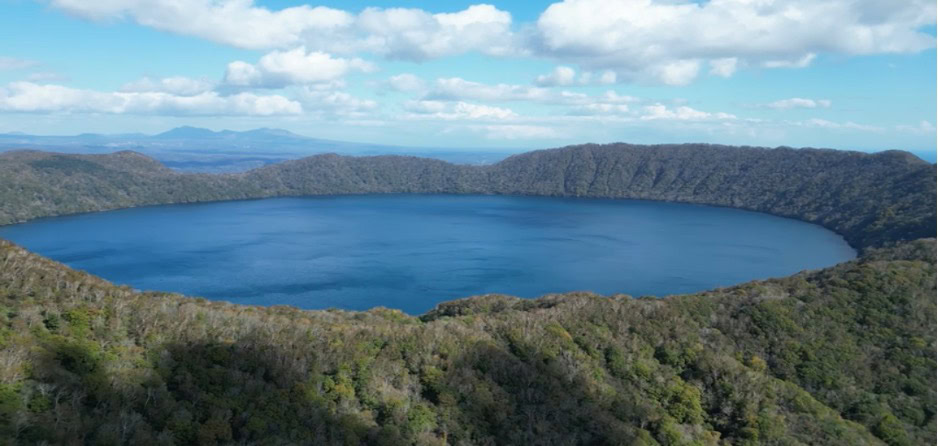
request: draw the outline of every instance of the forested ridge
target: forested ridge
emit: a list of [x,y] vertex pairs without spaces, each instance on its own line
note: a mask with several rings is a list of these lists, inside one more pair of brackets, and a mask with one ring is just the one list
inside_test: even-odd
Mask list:
[[612,144],[575,146],[520,154],[490,166],[456,165],[437,160],[400,156],[346,157],[330,154],[281,163],[238,174],[184,174],[171,171],[152,159],[130,151],[106,155],[69,155],[27,151],[0,153],[0,224],[19,222],[39,217],[144,205],[284,196],[378,193],[465,193],[605,197],[676,201],[736,207],[801,219],[827,227],[841,234],[855,248],[877,247],[889,241],[933,237],[936,232],[935,196],[936,166],[905,152],[894,151],[871,154],[833,150],[735,147],[694,144],[650,146]]
[[573,293],[526,300],[493,294],[446,303],[419,318],[380,308],[365,312],[320,311],[242,306],[160,293],[137,293],[37,256],[7,242],[0,243],[0,436],[7,444],[359,444],[850,444],[931,445],[935,440],[935,243],[933,238],[873,251],[856,260],[823,270],[691,295],[649,300]]
[[814,150],[738,148],[697,145],[664,146],[588,145],[521,154],[491,166],[474,167],[416,158],[318,156],[231,175],[179,174],[140,154],[64,155],[35,152],[0,153],[0,219],[6,223],[44,216],[152,204],[295,195],[355,193],[485,193],[644,198],[733,206],[799,218],[832,227],[863,252],[858,259],[821,270],[699,293],[658,299],[571,293],[526,299],[491,294],[444,303],[420,317],[381,307],[364,312],[245,306],[117,286],[0,240],[0,444],[261,444],[512,445],[516,444],[755,445],[918,445],[936,442],[936,245],[935,237],[935,166],[898,151],[876,154]]

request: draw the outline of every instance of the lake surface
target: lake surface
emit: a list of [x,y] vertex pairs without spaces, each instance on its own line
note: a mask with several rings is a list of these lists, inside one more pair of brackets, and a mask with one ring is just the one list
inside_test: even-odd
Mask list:
[[441,301],[485,293],[503,293],[532,298],[550,292],[586,290],[603,294],[662,295],[693,292],[833,265],[856,256],[840,236],[821,227],[794,220],[734,209],[645,201],[502,196],[372,195],[274,199],[150,207],[46,219],[0,228],[0,236],[67,265],[137,289],[170,291],[245,304],[273,305],[284,304],[310,309],[333,307],[360,310],[382,305],[414,314],[425,312]]

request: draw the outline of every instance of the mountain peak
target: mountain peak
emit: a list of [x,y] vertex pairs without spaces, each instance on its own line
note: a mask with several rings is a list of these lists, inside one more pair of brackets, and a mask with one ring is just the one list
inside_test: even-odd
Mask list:
[[162,133],[155,135],[155,137],[162,138],[195,138],[210,137],[216,135],[216,132],[208,129],[189,126],[180,126],[182,127],[177,127]]
[[299,138],[306,138],[305,136],[299,135],[290,131],[284,129],[274,128],[261,128],[240,132],[247,134],[262,135],[282,137]]
[[261,128],[243,131],[223,130],[218,132],[203,128],[188,126],[180,126],[154,136],[158,138],[185,139],[218,138],[227,138],[243,136],[252,137],[271,137],[301,139],[307,138],[283,129],[271,128]]

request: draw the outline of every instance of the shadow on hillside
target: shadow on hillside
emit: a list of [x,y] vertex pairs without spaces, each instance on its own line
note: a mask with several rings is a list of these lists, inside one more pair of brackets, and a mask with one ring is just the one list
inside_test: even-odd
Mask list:
[[[636,409],[626,402],[609,400],[571,370],[571,360],[561,357],[545,360],[541,352],[500,346],[484,340],[465,347],[433,384],[425,380],[420,392],[434,412],[429,414],[433,433],[409,435],[405,424],[416,422],[412,411],[386,425],[380,402],[374,412],[362,409],[366,393],[357,387],[360,383],[342,384],[339,379],[311,379],[323,372],[336,372],[314,361],[317,352],[302,348],[283,348],[266,339],[168,345],[164,350],[149,352],[145,363],[131,364],[112,358],[107,362],[95,343],[71,339],[48,344],[48,354],[38,360],[36,379],[54,388],[57,402],[34,411],[17,438],[21,443],[128,444],[377,444],[386,445],[434,443],[433,437],[445,436],[450,444],[632,444],[636,431],[618,419],[635,419]],[[372,372],[391,383],[397,379],[388,372],[402,346],[387,338],[391,350],[381,352]],[[355,363],[351,353],[345,362]]]
[[149,364],[137,364],[138,369],[123,363],[119,372],[111,365],[106,372],[102,356],[92,343],[69,340],[49,344],[49,353],[38,360],[36,378],[53,391],[57,401],[42,410],[34,410],[16,437],[21,444],[32,444],[44,441],[65,444],[306,444],[329,445],[365,444],[405,444],[397,438],[387,436],[360,417],[336,415],[329,402],[317,395],[320,384],[309,382],[309,370],[318,367],[288,351],[264,342],[172,344],[149,357]]
[[602,397],[581,378],[572,374],[569,367],[561,365],[562,360],[558,358],[545,360],[538,351],[523,351],[482,341],[477,343],[455,360],[443,379],[445,390],[437,392],[432,387],[426,388],[423,395],[433,402],[446,398],[445,393],[455,391],[459,405],[454,417],[463,427],[470,426],[475,436],[466,439],[468,444],[495,444],[504,445],[527,444],[633,444],[636,431],[618,419],[614,415],[625,416],[638,410],[623,401],[607,401],[607,408],[600,407]]

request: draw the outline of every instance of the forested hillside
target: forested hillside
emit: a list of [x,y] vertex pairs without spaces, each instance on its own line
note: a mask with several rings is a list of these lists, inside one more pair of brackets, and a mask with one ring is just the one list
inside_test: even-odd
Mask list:
[[381,307],[366,312],[304,311],[286,307],[253,307],[120,287],[0,241],[0,444],[284,444],[489,445],[514,444],[755,445],[918,445],[936,442],[936,250],[935,237],[935,167],[903,152],[868,154],[822,150],[738,148],[701,145],[635,146],[580,146],[522,154],[491,166],[464,166],[418,158],[317,156],[232,175],[179,174],[140,154],[70,155],[28,152],[0,153],[0,224],[40,217],[141,205],[292,195],[370,193],[475,193],[638,198],[733,206],[803,219],[835,229],[863,253],[859,259],[822,270],[690,295],[651,299],[571,293],[526,300],[496,294],[445,303],[419,318]]
[[566,293],[530,300],[492,295],[446,303],[420,318],[381,308],[362,313],[240,306],[160,293],[135,293],[0,241],[0,436],[6,444],[359,444],[700,444],[880,444],[899,445],[935,443],[935,240],[901,244],[828,269],[692,295],[653,300]]
[[0,224],[18,222],[38,217],[143,205],[282,196],[369,193],[474,193],[635,198],[711,204],[755,210],[819,223],[841,234],[856,248],[879,246],[888,241],[933,237],[936,232],[935,195],[936,167],[902,151],[873,154],[817,149],[772,149],[702,145],[641,146],[616,144],[578,146],[524,153],[490,166],[455,165],[436,160],[397,156],[357,157],[321,155],[261,168],[237,175],[179,174],[142,155],[125,151],[109,155],[67,155],[38,152],[12,152],[0,154]]

